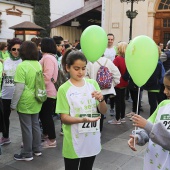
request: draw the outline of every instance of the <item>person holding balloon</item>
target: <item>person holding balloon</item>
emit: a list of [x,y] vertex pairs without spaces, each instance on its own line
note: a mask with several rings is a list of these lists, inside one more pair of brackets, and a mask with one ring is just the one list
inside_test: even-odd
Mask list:
[[64,140],[63,141],[63,154],[65,166],[65,170],[92,170],[93,165],[96,155],[101,151],[100,134],[100,114],[97,113],[97,108],[99,109],[100,113],[105,114],[107,111],[107,107],[103,96],[101,92],[98,84],[95,80],[91,79],[85,79],[86,68],[87,60],[82,52],[76,50],[68,49],[64,55],[62,59],[63,69],[70,74],[70,79],[62,85],[59,88],[57,95],[56,109],[56,113],[60,113],[61,119],[63,123]]
[[146,144],[149,141],[144,158],[144,170],[154,170],[156,169],[165,170],[170,168],[170,153],[169,155],[170,149],[170,130],[169,132],[170,126],[169,124],[170,120],[170,70],[169,70],[165,73],[164,80],[164,85],[165,87],[164,92],[166,95],[168,100],[165,100],[160,103],[154,113],[150,116],[148,120],[147,120],[141,116],[136,114],[132,117],[133,123],[134,126],[139,127],[139,129],[134,131],[132,131],[132,135],[130,135],[130,139],[128,140],[128,144],[131,149],[135,151],[136,151],[136,147],[135,146],[136,144],[141,146]]

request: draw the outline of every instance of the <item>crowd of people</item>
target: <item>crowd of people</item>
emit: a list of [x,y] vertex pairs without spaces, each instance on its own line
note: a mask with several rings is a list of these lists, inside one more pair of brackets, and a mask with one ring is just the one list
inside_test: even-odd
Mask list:
[[[107,122],[112,125],[119,125],[126,123],[126,119],[130,118],[134,125],[140,128],[131,135],[128,144],[134,151],[136,149],[134,144],[142,145],[149,141],[148,149],[152,152],[157,152],[166,156],[166,160],[159,159],[161,165],[169,168],[168,157],[170,148],[169,143],[164,141],[169,139],[168,128],[165,122],[169,120],[169,100],[170,92],[170,71],[168,71],[170,67],[170,40],[167,44],[167,49],[163,51],[159,45],[158,50],[159,55],[157,67],[152,75],[146,83],[139,90],[137,85],[133,81],[127,70],[125,60],[125,53],[128,43],[121,41],[114,47],[114,34],[108,33],[108,44],[104,53],[97,61],[93,62],[88,61],[81,50],[80,42],[76,40],[74,46],[60,36],[41,38],[35,37],[28,41],[22,42],[19,38],[14,38],[5,43],[0,43],[0,82],[2,89],[0,99],[0,131],[3,135],[0,139],[0,147],[11,143],[9,134],[10,120],[10,114],[12,110],[16,110],[18,114],[22,132],[21,151],[19,154],[14,154],[14,160],[20,160],[29,161],[33,160],[33,156],[42,156],[42,148],[53,148],[57,146],[56,133],[53,118],[55,114],[59,115],[61,122],[61,132],[64,136],[63,141],[63,155],[66,170],[80,169],[81,170],[92,170],[93,164],[96,156],[101,150],[100,138],[107,109],[107,103],[109,106],[109,114],[114,117]],[[36,73],[40,71],[43,75],[47,98],[44,103],[37,101],[35,97],[35,87]],[[96,77],[101,66],[106,67],[112,76],[111,88],[101,89],[96,80]],[[142,93],[144,89],[148,92],[148,100],[150,107],[150,118],[147,120],[140,116]],[[55,84],[60,74],[59,69],[67,77],[67,81],[56,90]],[[132,100],[132,112],[125,114],[126,107],[125,101],[128,94]],[[148,159],[153,159],[152,154],[147,153],[144,166],[153,169],[157,166],[154,164],[149,165]],[[157,143],[158,151],[154,151],[151,147],[153,143]],[[162,63],[161,58],[162,54],[167,57]],[[168,152],[161,153],[162,148]],[[165,134],[166,138],[162,137],[161,134]],[[160,133],[156,134],[157,130]]]

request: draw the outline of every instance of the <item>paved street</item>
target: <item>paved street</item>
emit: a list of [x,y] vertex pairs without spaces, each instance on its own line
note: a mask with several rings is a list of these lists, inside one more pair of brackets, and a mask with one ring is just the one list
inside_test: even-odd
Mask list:
[[[105,119],[104,126],[101,139],[102,143],[102,150],[100,154],[96,158],[94,165],[94,170],[142,170],[143,162],[143,154],[145,151],[146,146],[142,147],[137,146],[138,151],[134,152],[129,148],[127,144],[127,140],[129,139],[129,135],[133,129],[132,122],[126,117],[126,123],[119,125],[111,125],[106,122],[112,117],[109,114],[109,110],[108,108],[107,118]],[[21,135],[20,125],[19,123],[18,116],[16,112],[12,112],[11,114],[10,137],[12,141],[10,145],[2,146],[2,154],[0,157],[0,170],[40,170],[38,169],[45,170],[47,169],[52,170],[64,170],[64,164],[62,156],[62,141],[63,137],[59,135],[60,127],[60,120],[55,120],[57,139],[57,143],[58,143],[56,148],[45,149],[42,151],[43,155],[39,157],[34,157],[34,160],[29,162],[21,161],[17,161],[13,160],[13,153],[20,153]],[[147,95],[144,91],[142,102],[142,107],[144,111],[140,114],[147,118],[149,114],[149,108],[148,104]],[[126,100],[126,113],[131,112],[131,103]]]

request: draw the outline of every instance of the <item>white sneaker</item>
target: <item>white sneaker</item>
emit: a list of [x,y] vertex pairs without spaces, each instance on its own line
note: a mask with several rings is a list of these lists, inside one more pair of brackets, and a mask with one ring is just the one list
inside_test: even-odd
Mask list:
[[123,119],[120,119],[121,123],[125,123],[126,122],[125,118],[121,118]]
[[131,113],[126,114],[126,117],[130,118],[136,113],[133,112],[129,112]]
[[109,124],[116,119],[112,119],[108,121]]
[[120,125],[121,123],[121,121],[119,119],[118,121],[113,119],[112,121],[108,121],[109,125],[110,124]]

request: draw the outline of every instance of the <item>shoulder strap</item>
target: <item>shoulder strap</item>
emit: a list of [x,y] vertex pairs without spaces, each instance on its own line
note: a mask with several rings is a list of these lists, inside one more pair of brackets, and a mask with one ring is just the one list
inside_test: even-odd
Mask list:
[[[104,65],[105,66],[108,60],[107,58],[106,61]],[[102,66],[98,61],[96,62],[101,66]]]
[[102,66],[97,60],[96,62],[101,66]]
[[[27,63],[37,72],[37,70],[33,65],[28,62]],[[38,63],[38,64],[41,70],[41,68],[40,63]]]
[[106,61],[104,65],[105,67],[108,60],[107,58]]

